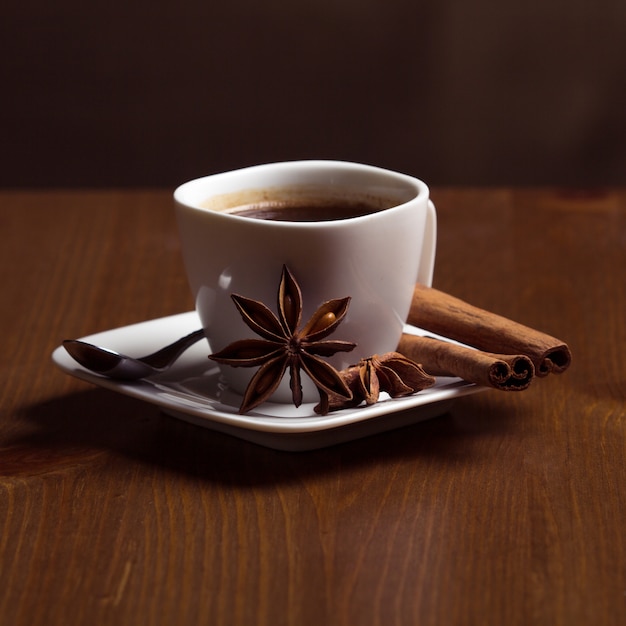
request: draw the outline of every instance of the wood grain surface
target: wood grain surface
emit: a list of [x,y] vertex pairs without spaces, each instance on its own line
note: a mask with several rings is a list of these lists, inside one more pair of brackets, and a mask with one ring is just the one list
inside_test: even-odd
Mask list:
[[193,305],[184,274],[169,190],[0,192],[0,325],[0,623],[15,626],[357,625],[400,625],[617,626],[626,620],[626,241],[626,192],[544,189],[439,189],[432,191],[440,221],[435,287],[568,341],[574,364],[565,374],[536,381],[519,395],[490,391],[459,399],[448,413],[436,419],[366,439],[307,453],[278,452],[177,421],[150,405],[97,388],[63,374],[52,365],[49,354],[64,339],[189,310]]

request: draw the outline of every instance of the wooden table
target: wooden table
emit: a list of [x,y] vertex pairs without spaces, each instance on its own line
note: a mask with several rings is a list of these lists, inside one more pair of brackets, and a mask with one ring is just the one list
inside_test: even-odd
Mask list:
[[192,303],[182,265],[169,190],[0,192],[1,271],[0,502],[0,623],[14,626],[131,625],[464,625],[618,625],[626,621],[626,223],[626,191],[434,189],[439,218],[439,248],[434,286],[568,341],[575,359],[566,374],[539,379],[524,393],[485,392],[461,398],[441,417],[372,437],[306,453],[279,452],[175,420],[153,406],[69,377],[53,366],[49,355],[62,339],[191,310]]

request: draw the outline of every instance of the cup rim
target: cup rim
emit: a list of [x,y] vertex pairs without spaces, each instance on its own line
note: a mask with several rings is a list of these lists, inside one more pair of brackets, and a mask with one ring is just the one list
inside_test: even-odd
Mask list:
[[[256,225],[256,227],[289,228],[336,227],[340,225],[375,218],[390,211],[398,211],[421,198],[428,200],[430,191],[426,183],[413,176],[377,166],[349,161],[312,159],[308,160],[279,161],[244,167],[199,177],[184,182],[175,189],[173,195],[176,204],[181,207],[211,215],[216,219],[234,220]],[[227,184],[232,179],[233,181],[242,175],[262,175],[264,171],[275,174],[280,171],[291,174],[309,172],[311,177],[320,175],[324,172],[351,175],[377,176],[381,180],[395,182],[411,188],[413,195],[408,199],[398,204],[382,210],[355,217],[350,217],[333,220],[304,222],[283,220],[262,220],[215,210],[200,206],[198,202],[191,195],[210,181],[217,184]],[[239,184],[230,191],[219,192],[226,194],[242,191]],[[203,198],[211,197],[204,191]]]

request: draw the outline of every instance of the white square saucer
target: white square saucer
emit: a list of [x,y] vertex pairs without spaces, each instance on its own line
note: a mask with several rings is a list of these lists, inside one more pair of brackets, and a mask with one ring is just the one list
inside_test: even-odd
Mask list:
[[[301,451],[325,447],[423,421],[444,414],[456,398],[486,389],[457,378],[437,378],[435,385],[412,396],[394,399],[382,394],[379,402],[374,405],[340,410],[321,417],[314,412],[315,403],[305,404],[297,408],[293,405],[268,402],[245,415],[237,413],[242,398],[223,385],[216,365],[207,358],[210,352],[207,341],[200,341],[185,352],[167,372],[140,381],[128,382],[114,380],[92,373],[81,366],[59,345],[52,354],[53,362],[64,372],[99,386],[157,405],[166,413],[179,419],[278,450]],[[146,355],[202,326],[195,312],[188,312],[89,335],[81,339],[134,356]],[[405,331],[423,335],[420,329],[407,326]]]

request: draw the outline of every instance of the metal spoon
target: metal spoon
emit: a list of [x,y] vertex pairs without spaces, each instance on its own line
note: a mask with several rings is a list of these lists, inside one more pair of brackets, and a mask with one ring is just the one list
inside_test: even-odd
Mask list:
[[91,371],[111,378],[123,380],[137,380],[153,374],[162,372],[169,368],[174,362],[185,350],[205,336],[203,329],[199,329],[152,354],[141,358],[135,358],[79,340],[63,340],[63,346],[72,357],[85,368]]

